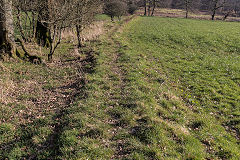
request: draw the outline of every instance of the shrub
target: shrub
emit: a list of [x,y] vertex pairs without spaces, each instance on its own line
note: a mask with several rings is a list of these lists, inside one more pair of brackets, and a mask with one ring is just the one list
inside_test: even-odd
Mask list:
[[129,4],[128,7],[128,13],[132,15],[133,15],[138,8],[137,5],[132,3],[133,4]]
[[115,1],[111,1],[105,2],[104,13],[111,17],[112,21],[114,20],[114,17],[118,17],[120,20],[121,16],[122,16],[126,14],[127,10],[127,4],[125,2],[114,0]]

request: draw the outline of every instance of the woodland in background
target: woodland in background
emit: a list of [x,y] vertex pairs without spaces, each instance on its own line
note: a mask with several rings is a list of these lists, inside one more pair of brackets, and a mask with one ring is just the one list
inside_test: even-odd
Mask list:
[[189,12],[200,11],[208,12],[211,16],[213,21],[214,20],[217,13],[223,15],[223,20],[224,20],[229,16],[236,16],[234,17],[240,16],[240,1],[238,0],[140,0],[139,5],[145,8],[145,10],[144,15],[153,16],[154,14],[155,8],[159,7],[164,8],[183,9],[186,11],[186,18],[188,18],[188,16]]
[[184,9],[186,12],[186,18],[188,18],[189,12],[200,11],[204,11],[210,14],[213,20],[215,19],[215,15],[218,14],[222,15],[224,20],[229,16],[234,16],[236,17],[240,15],[240,0],[160,0],[123,0],[121,1],[115,0],[39,0],[1,0],[0,5],[0,56],[2,60],[7,55],[11,57],[15,56],[24,59],[26,59],[34,63],[41,63],[41,59],[36,55],[33,56],[25,47],[25,43],[33,43],[48,49],[48,60],[52,61],[54,52],[61,42],[62,38],[62,32],[66,30],[70,30],[74,31],[78,40],[77,48],[82,48],[82,31],[91,24],[95,19],[96,14],[104,13],[110,16],[113,21],[115,16],[120,20],[121,16],[128,14],[133,14],[140,7],[144,7],[144,16],[153,16],[156,8],[165,8]]
[[40,57],[32,56],[27,50],[24,44],[27,43],[35,43],[40,46],[48,48],[48,60],[52,62],[52,57],[56,49],[62,41],[62,32],[66,30],[74,31],[78,40],[78,48],[82,48],[82,33],[84,29],[94,22],[96,14],[100,14],[104,12],[114,19],[115,16],[119,18],[127,13],[129,9],[132,15],[137,8],[134,1],[89,0],[15,0],[0,0],[0,33],[1,37],[0,42],[0,56],[3,60],[6,54],[12,57],[17,56],[21,58],[28,59],[32,62],[37,63],[41,63]]

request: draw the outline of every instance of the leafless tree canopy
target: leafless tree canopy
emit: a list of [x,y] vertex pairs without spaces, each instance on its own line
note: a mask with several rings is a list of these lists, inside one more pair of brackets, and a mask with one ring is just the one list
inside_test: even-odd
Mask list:
[[[229,16],[240,16],[240,0],[0,0],[0,44],[1,50],[5,47],[5,50],[10,50],[6,48],[14,48],[10,47],[2,46],[5,44],[10,44],[7,46],[13,46],[14,40],[19,39],[24,42],[35,42],[37,38],[38,44],[49,48],[49,59],[51,60],[54,52],[58,45],[60,44],[63,30],[75,28],[78,39],[78,47],[82,47],[81,40],[81,34],[85,27],[92,23],[96,14],[101,12],[104,7],[105,12],[113,18],[115,16],[120,17],[129,11],[132,15],[137,7],[144,7],[145,12],[144,15],[153,16],[157,7],[176,8],[185,9],[186,13],[186,18],[188,18],[188,13],[197,10],[208,12],[214,21],[216,14],[221,14],[224,20]],[[17,34],[13,31],[17,29]]]
[[144,7],[145,11],[144,15],[146,15],[150,16],[154,15],[154,11],[155,7],[166,8],[181,9],[185,9],[186,13],[186,18],[188,17],[188,13],[190,12],[201,11],[207,12],[211,17],[213,21],[214,20],[216,14],[219,14],[223,16],[223,20],[227,18],[229,16],[240,16],[240,0],[142,0],[138,2],[139,6]]
[[[68,29],[77,28],[77,35],[80,39],[82,30],[93,22],[95,16],[100,10],[102,6],[102,0],[0,0],[0,27],[1,37],[3,37],[3,31],[7,31],[9,35],[13,34],[13,25],[18,31],[16,36],[15,34],[16,39],[20,39],[24,42],[34,42],[37,38],[38,43],[49,48],[49,59],[51,59],[54,52],[58,45],[60,44],[61,40],[62,30]],[[14,21],[14,26],[12,23],[12,28],[6,28],[6,24],[11,24],[10,20],[13,22],[13,18],[5,18],[13,15],[17,18]],[[10,5],[14,9],[8,12],[6,5]],[[1,45],[5,40],[1,39]]]

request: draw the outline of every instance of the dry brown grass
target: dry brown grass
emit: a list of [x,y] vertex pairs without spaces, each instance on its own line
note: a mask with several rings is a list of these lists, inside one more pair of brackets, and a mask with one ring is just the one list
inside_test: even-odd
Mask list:
[[[96,39],[101,35],[104,33],[104,22],[102,21],[98,21],[96,22],[95,22],[86,28],[82,31],[82,39],[83,43],[85,41],[91,41]],[[63,40],[64,39],[68,39],[72,42],[76,42],[77,41],[76,32],[73,28],[72,30],[65,30],[62,35]]]
[[[79,66],[71,61],[64,61],[67,59],[78,59],[79,56],[81,56],[77,48],[74,48],[77,39],[74,30],[68,30],[64,31],[62,36],[63,40],[59,47],[56,51],[53,62],[49,63],[45,60],[47,56],[48,49],[39,46],[33,43],[25,43],[24,45],[28,52],[32,55],[36,55],[42,57],[45,65],[35,65],[30,63],[26,63],[21,61],[15,63],[13,62],[8,62],[14,64],[8,65],[10,64],[4,62],[0,62],[0,105],[9,106],[14,106],[19,104],[25,106],[25,108],[18,112],[12,114],[15,115],[11,118],[3,118],[0,122],[11,121],[14,117],[18,119],[18,122],[22,124],[31,122],[32,120],[43,116],[47,112],[54,112],[64,105],[67,98],[67,94],[72,92],[70,88],[62,89],[61,87],[67,86],[73,83],[75,75],[74,75],[73,71]],[[96,22],[89,27],[84,30],[83,36],[86,41],[90,41],[94,40],[100,36],[104,31],[104,22]],[[62,77],[59,79],[60,75]]]
[[13,98],[14,99],[12,95],[12,94],[15,90],[15,85],[13,81],[9,78],[9,76],[4,77],[7,79],[4,80],[0,79],[0,103],[3,104],[7,104],[13,102]]
[[89,41],[94,40],[98,38],[98,37],[104,33],[104,22],[102,21],[98,21],[91,25],[83,31],[83,37],[86,42],[86,40]]
[[0,76],[0,104],[7,104],[11,102],[12,102],[13,98],[12,100],[12,94],[10,94],[14,91],[15,85],[9,73],[10,72],[8,68],[4,66],[2,62],[0,62],[0,72],[4,73]]
[[64,30],[62,34],[62,39],[68,39],[71,41],[69,42],[73,42],[77,40],[76,34],[74,29],[70,29],[72,30]]
[[45,50],[47,49],[42,48],[44,47],[39,46],[34,43],[26,43],[25,46],[28,52],[32,55],[36,55],[41,57],[46,56]]

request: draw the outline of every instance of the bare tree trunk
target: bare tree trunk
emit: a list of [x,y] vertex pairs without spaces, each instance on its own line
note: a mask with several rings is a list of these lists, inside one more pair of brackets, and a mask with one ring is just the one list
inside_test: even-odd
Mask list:
[[62,30],[57,28],[54,28],[54,29],[53,33],[54,31],[53,38],[51,39],[56,40],[57,40],[56,43],[51,43],[50,50],[48,56],[48,61],[51,62],[52,62],[53,58],[53,55],[56,49],[61,42],[62,36]]
[[152,17],[154,14],[154,13],[156,6],[156,0],[153,0],[153,7],[151,15]]
[[111,16],[111,20],[113,23],[114,20],[114,16],[112,14]]
[[50,12],[49,14],[49,9],[48,4],[49,6],[49,0],[45,0],[44,3],[46,6],[39,14],[37,21],[35,37],[37,39],[37,43],[42,46],[45,47],[45,46],[47,47],[51,47],[52,40],[51,38],[51,34],[48,23],[46,22],[42,22],[42,20],[47,21],[49,20]]
[[212,18],[210,19],[214,20],[217,8],[217,6],[218,0],[215,0],[214,2],[214,6],[212,10]]
[[224,6],[226,2],[226,0],[222,0],[224,1],[220,4],[217,4],[221,1],[218,0],[213,1],[214,3],[214,5],[212,9],[212,18],[210,19],[214,20],[216,13],[217,10],[224,7]]
[[147,0],[144,0],[144,8],[145,8],[144,12],[144,16],[148,15],[147,14]]
[[187,8],[185,17],[187,20],[188,16],[188,14],[189,12]]
[[76,25],[77,36],[78,40],[78,48],[80,48],[84,45],[82,45],[81,36],[81,26],[80,25]]
[[25,37],[23,28],[22,27],[21,20],[20,16],[21,18],[21,13],[19,7],[17,10],[17,14],[16,18],[17,16],[16,20],[17,18],[16,24],[18,28],[22,38],[24,41],[25,43],[27,40]]
[[190,4],[189,0],[185,0],[185,5],[186,13],[185,18],[187,19],[188,18],[189,8],[189,2]]
[[2,53],[3,52],[7,53],[11,56],[12,56],[14,48],[14,28],[12,10],[12,1],[10,0],[0,0],[0,51],[0,57]]
[[148,0],[148,16],[150,16],[151,10],[151,5],[150,0]]
[[216,12],[215,7],[212,13],[212,17],[211,20],[214,20]]
[[35,13],[33,12],[31,12],[32,16],[32,33],[33,31],[31,38],[32,40],[36,34],[36,30],[35,17]]
[[6,37],[6,30],[5,32],[6,28],[5,23],[4,11],[5,11],[3,7],[4,5],[3,0],[0,0],[0,46],[2,49],[2,44],[3,46],[5,40],[4,37]]
[[224,15],[223,20],[224,21],[230,16],[231,12],[232,11],[229,11]]
[[43,23],[39,20],[38,19],[37,23],[35,36],[37,40],[37,43],[42,46],[44,47],[47,46],[45,47],[50,47],[51,42],[50,33],[50,29],[49,31],[47,23],[41,24]]

